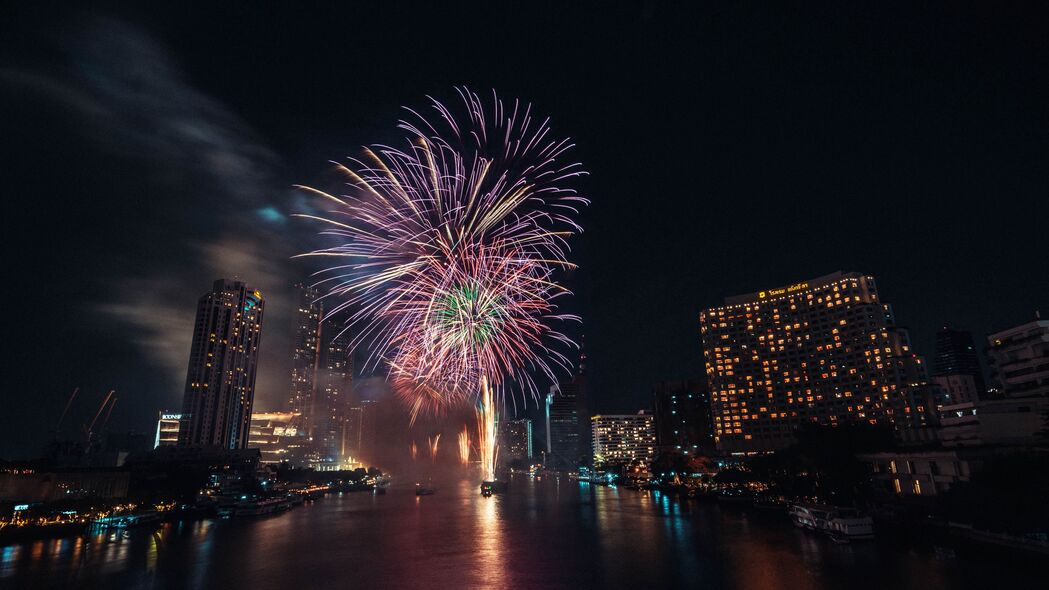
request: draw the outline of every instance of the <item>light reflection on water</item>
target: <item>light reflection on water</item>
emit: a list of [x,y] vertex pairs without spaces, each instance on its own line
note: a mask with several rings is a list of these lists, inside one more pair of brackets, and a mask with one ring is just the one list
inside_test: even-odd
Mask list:
[[984,588],[988,586],[1039,587],[1033,568],[1012,564],[1008,569],[978,558],[937,561],[928,550],[907,549],[890,541],[842,546],[790,526],[784,515],[725,509],[715,503],[681,500],[664,494],[597,486],[548,476],[539,482],[515,477],[507,494],[481,498],[475,481],[438,482],[436,496],[416,497],[413,482],[392,487],[387,495],[355,494],[333,495],[283,514],[264,517],[170,523],[152,528],[15,544],[0,548],[0,586],[22,588],[56,586],[106,586],[122,588],[345,588],[424,588],[428,590],[471,588],[679,588],[788,590],[850,588]]

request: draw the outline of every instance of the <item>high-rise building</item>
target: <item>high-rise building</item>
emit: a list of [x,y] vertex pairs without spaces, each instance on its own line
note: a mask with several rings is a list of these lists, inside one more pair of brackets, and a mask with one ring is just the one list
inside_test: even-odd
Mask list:
[[320,385],[324,385],[316,405],[317,422],[315,434],[322,456],[330,461],[340,462],[350,454],[348,450],[347,432],[350,408],[353,407],[352,392],[353,368],[349,337],[332,329],[325,347],[323,374],[317,378]]
[[795,430],[804,423],[836,424],[844,421],[892,425],[903,439],[922,433],[933,416],[939,388],[930,387],[923,360],[912,352],[907,331],[896,326],[891,307],[880,300],[873,277],[857,273],[837,273],[787,286],[726,298],[725,305],[703,311],[699,316],[716,441],[720,450],[733,453],[762,452],[781,449],[793,443]]
[[345,455],[352,458],[353,462],[361,462],[374,461],[375,426],[377,409],[374,401],[363,399],[360,403],[348,409],[345,427],[341,443]]
[[195,325],[184,396],[179,435],[179,446],[243,448],[247,445],[254,392],[264,306],[262,294],[238,280],[215,280],[212,291],[202,296],[198,303]]
[[590,447],[587,443],[591,437],[590,432],[589,407],[585,352],[581,347],[578,369],[573,377],[551,387],[545,401],[546,453],[546,464],[551,467],[563,469],[574,469],[579,466],[590,464]]
[[315,422],[318,411],[316,404],[317,372],[321,348],[321,324],[322,306],[316,288],[301,284],[295,285],[296,307],[294,313],[293,339],[291,355],[292,364],[290,392],[287,406],[291,412],[299,414],[309,436],[314,435]]
[[688,454],[710,454],[715,450],[713,426],[711,415],[710,398],[705,379],[695,379],[682,381],[665,382],[657,384],[653,389],[657,443],[661,451]]
[[589,463],[584,441],[588,440],[587,401],[587,383],[585,375],[577,375],[573,379],[551,387],[546,400],[546,421],[549,448],[547,462],[550,466],[567,469],[572,469]]
[[1043,320],[1037,312],[1035,320],[988,335],[988,351],[993,380],[1000,394],[1011,398],[1022,397],[1049,396],[1049,320]]
[[530,419],[507,420],[502,421],[499,427],[499,436],[500,440],[499,457],[500,462],[506,465],[517,466],[524,466],[533,457],[532,428],[532,423]]
[[982,370],[979,363],[977,350],[971,332],[953,329],[945,326],[936,335],[934,356],[932,360],[932,373],[934,377],[963,375],[971,377],[978,396],[985,396],[986,388]]
[[636,414],[618,415],[596,415],[591,418],[592,426],[592,438],[594,465],[599,468],[620,464],[628,464],[636,460],[651,461],[655,456],[657,447],[654,415],[641,411]]
[[173,446],[178,444],[181,414],[168,412],[160,412],[158,420],[154,448],[162,446]]

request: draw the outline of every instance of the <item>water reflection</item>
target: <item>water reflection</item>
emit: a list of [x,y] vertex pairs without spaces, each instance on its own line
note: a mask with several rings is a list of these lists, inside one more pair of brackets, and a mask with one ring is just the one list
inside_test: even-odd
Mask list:
[[1013,588],[1036,587],[1037,570],[1012,564],[1007,568],[986,559],[937,560],[929,551],[909,550],[889,541],[841,546],[791,526],[784,515],[729,510],[715,503],[684,500],[663,494],[597,486],[549,476],[542,480],[514,479],[507,494],[482,499],[473,480],[442,483],[435,496],[416,497],[411,483],[380,497],[367,494],[334,495],[283,514],[255,518],[175,523],[128,531],[0,546],[0,586],[20,588],[71,586],[91,587],[240,588],[423,588],[430,590],[470,588],[547,589],[588,587],[641,589],[664,588],[815,590],[838,588],[983,588],[993,585]]
[[[503,528],[499,513],[501,506],[502,496],[491,496],[493,497],[473,499],[468,503],[474,507],[475,520],[476,560],[480,581],[485,587],[496,588],[513,588],[512,581],[508,575],[503,547],[505,542]],[[469,486],[469,482],[465,482],[465,486]]]

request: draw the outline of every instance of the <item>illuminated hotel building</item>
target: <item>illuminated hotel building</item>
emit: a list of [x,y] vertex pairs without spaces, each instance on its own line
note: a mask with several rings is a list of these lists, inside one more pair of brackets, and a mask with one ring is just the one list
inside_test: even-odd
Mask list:
[[651,461],[655,456],[657,446],[654,415],[643,412],[635,414],[621,415],[596,415],[591,418],[592,440],[595,467],[603,467],[615,464],[628,464],[636,460]]
[[262,294],[237,280],[215,280],[212,291],[199,298],[184,396],[179,433],[179,446],[241,448],[247,445],[253,401],[264,305]]
[[836,424],[845,421],[893,425],[902,439],[910,436],[900,431],[923,432],[934,412],[930,411],[938,388],[930,388],[923,360],[912,352],[907,331],[896,326],[891,307],[880,300],[873,277],[857,273],[836,273],[792,285],[726,298],[725,305],[701,312],[700,319],[705,365],[710,392],[715,441],[721,451],[733,453],[764,452],[785,448],[794,442],[794,431],[804,423]]

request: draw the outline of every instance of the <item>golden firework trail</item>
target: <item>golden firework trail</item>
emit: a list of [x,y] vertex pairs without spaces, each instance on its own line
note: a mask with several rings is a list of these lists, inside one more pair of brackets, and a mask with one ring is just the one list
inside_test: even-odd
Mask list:
[[431,459],[432,462],[436,462],[436,461],[441,434],[438,434],[433,437],[428,438],[428,441]]
[[470,438],[468,428],[465,424],[462,431],[458,435],[458,443],[459,457],[461,464],[465,465],[469,464],[471,447],[470,444]]

